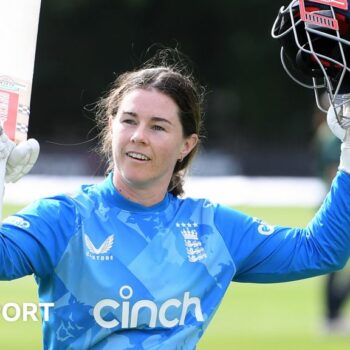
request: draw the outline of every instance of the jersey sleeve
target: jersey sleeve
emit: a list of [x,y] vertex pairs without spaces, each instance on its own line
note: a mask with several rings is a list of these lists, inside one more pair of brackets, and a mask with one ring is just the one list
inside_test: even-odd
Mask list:
[[346,263],[350,254],[350,175],[339,172],[333,183],[330,191],[321,207],[307,227],[303,228],[294,228],[269,225],[260,220],[226,207],[218,206],[215,218],[216,225],[223,237],[235,263],[237,270],[233,280],[244,282],[256,282],[265,283],[289,281],[305,278],[327,273],[342,268]]
[[19,212],[5,219],[0,230],[0,280],[10,280],[34,273],[41,278],[53,271],[64,251],[70,238],[75,233],[77,218],[75,207],[72,200],[64,196],[60,196],[52,198],[39,200]]

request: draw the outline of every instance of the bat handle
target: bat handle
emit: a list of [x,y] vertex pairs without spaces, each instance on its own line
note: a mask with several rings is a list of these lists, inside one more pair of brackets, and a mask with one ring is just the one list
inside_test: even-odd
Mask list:
[[[0,155],[0,226],[2,221],[3,215],[3,204],[4,200],[5,184],[5,177],[6,169],[7,157],[2,156],[2,158]],[[1,139],[4,133],[2,126],[0,132],[0,137]]]
[[[4,200],[5,184],[5,180],[6,168],[7,158],[5,154],[0,156],[0,226],[2,221],[3,215],[3,206]],[[0,139],[4,138],[3,137],[4,131],[1,125],[0,128]]]
[[2,221],[3,215],[3,206],[4,202],[5,184],[5,179],[6,167],[6,163],[7,159],[6,158],[2,158],[0,161],[0,226]]
[[5,187],[5,183],[6,167],[8,158],[14,146],[8,138],[3,129],[1,125],[0,126],[0,226],[2,221],[3,215],[3,207],[4,199]]

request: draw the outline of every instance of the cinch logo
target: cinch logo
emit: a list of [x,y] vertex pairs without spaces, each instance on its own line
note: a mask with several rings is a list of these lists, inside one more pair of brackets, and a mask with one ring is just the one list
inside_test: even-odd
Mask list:
[[88,248],[88,252],[85,252],[87,256],[94,260],[106,261],[113,260],[113,256],[111,255],[106,255],[111,249],[113,247],[114,239],[114,235],[110,235],[102,244],[99,248],[96,248],[92,242],[87,234],[84,235],[85,243],[86,247]]
[[[156,327],[158,321],[163,327],[171,328],[179,325],[183,325],[187,314],[190,307],[194,308],[194,313],[195,317],[198,322],[203,322],[204,318],[202,312],[200,299],[196,297],[191,297],[189,292],[184,293],[182,300],[176,299],[175,298],[166,300],[163,304],[159,306],[154,302],[150,300],[140,300],[132,304],[128,300],[133,296],[133,289],[129,286],[125,285],[120,288],[119,293],[122,300],[121,303],[113,299],[103,299],[96,304],[93,311],[94,318],[99,325],[104,328],[110,328],[117,327],[120,323],[122,328],[136,328],[139,324],[139,314],[142,309],[146,309],[149,315],[148,326],[152,328]],[[121,306],[122,316],[120,322],[116,319],[110,320],[103,319],[103,314],[107,313],[109,309],[117,309]],[[177,309],[177,317],[167,318],[167,312],[170,309]]]

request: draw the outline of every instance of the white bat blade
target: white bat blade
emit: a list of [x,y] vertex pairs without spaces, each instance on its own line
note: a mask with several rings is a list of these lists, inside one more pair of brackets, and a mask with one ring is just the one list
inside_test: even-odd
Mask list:
[[25,140],[27,136],[31,90],[32,84],[38,27],[41,0],[0,0],[0,48],[1,52],[0,57],[0,121],[5,130],[6,134],[13,140],[17,142]]

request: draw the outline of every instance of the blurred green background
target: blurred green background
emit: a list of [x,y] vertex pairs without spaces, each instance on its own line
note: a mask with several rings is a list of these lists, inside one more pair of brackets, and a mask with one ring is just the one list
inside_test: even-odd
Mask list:
[[[162,47],[178,48],[185,55],[197,78],[207,89],[205,108],[205,120],[206,136],[203,150],[226,156],[225,161],[231,165],[230,174],[308,176],[313,175],[314,171],[309,144],[314,131],[312,117],[315,105],[313,91],[301,87],[292,81],[283,70],[280,60],[280,44],[271,37],[271,29],[280,7],[288,5],[289,0],[263,0],[237,1],[227,0],[177,1],[145,0],[46,0],[42,2],[33,85],[29,134],[40,141],[42,154],[35,172],[61,171],[67,175],[67,167],[58,163],[59,157],[55,156],[50,168],[39,165],[44,154],[69,153],[71,158],[76,154],[78,159],[87,158],[87,153],[95,144],[96,130],[92,106],[108,88],[117,75],[125,71],[135,69]],[[75,171],[93,174],[104,172],[99,160],[91,152],[88,169],[78,169],[79,161],[75,162]],[[216,167],[205,167],[212,172]]]
[[[198,350],[211,350],[215,349],[226,350],[236,349],[243,350],[308,350],[312,349],[323,350],[350,350],[350,335],[346,337],[327,336],[323,330],[323,276],[309,280],[278,284],[259,285],[255,284],[232,284],[227,293],[217,313],[198,346]],[[42,349],[41,342],[41,327],[40,322],[25,322],[19,321],[11,323],[0,319],[0,349],[12,350],[35,349]],[[282,208],[254,207],[240,207],[245,212],[263,219],[272,224],[279,224],[291,226],[304,226],[312,216],[315,211],[311,208],[302,208],[286,207]],[[31,276],[11,282],[1,282],[1,295],[0,304],[11,302],[37,302],[35,282]],[[7,214],[19,208],[6,206],[5,210]],[[348,306],[346,312],[350,319],[350,311]]]

